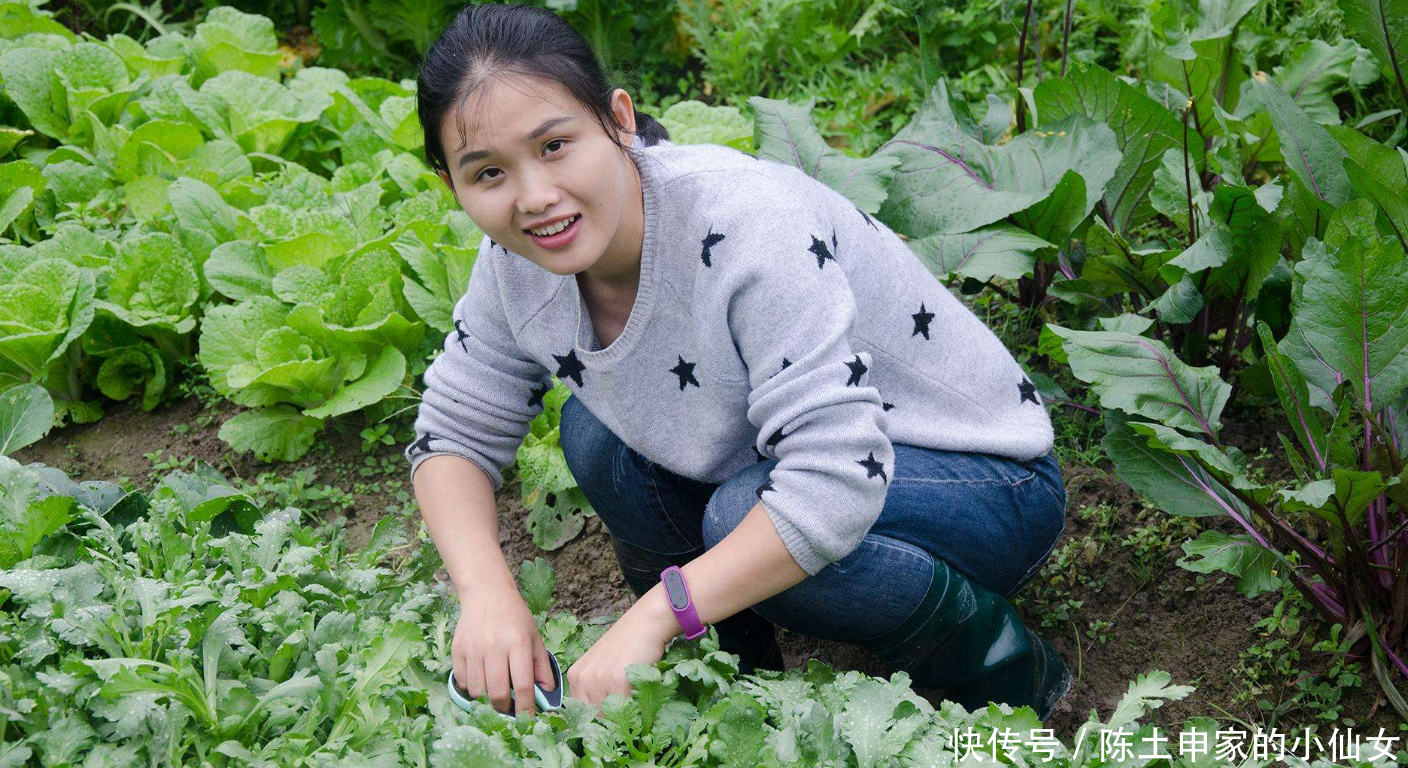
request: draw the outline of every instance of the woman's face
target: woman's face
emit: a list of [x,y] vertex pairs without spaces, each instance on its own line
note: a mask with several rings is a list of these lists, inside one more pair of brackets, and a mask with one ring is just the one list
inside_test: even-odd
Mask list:
[[[611,140],[600,125],[557,81],[506,76],[492,79],[446,116],[440,130],[449,174],[441,174],[470,218],[494,241],[557,275],[569,275],[590,269],[597,277],[627,279],[640,256],[643,213],[636,165]],[[619,123],[634,131],[634,108],[625,90],[617,89],[612,96],[612,106]],[[527,231],[575,215],[581,218],[556,237],[541,238]],[[618,135],[628,147],[632,137],[624,131]]]

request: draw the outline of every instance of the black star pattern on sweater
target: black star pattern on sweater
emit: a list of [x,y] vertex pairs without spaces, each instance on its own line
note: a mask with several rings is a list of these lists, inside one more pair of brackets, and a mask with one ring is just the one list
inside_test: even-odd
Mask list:
[[894,404],[886,402],[882,402],[883,411],[887,412],[895,407]]
[[468,338],[468,333],[464,330],[462,321],[458,320],[455,320],[454,324],[457,335],[457,339],[461,346],[463,351],[467,353],[467,347],[464,340]]
[[491,246],[497,248],[501,248],[497,242],[492,239],[490,239]]
[[528,401],[528,407],[543,407],[543,397],[550,391],[551,387],[550,383],[544,382],[540,387],[536,387],[531,391],[531,395]]
[[926,340],[930,339],[929,332],[929,324],[934,319],[935,314],[927,311],[923,302],[921,302],[921,307],[919,312],[912,315],[914,322],[914,328],[912,332],[911,337],[922,333]]
[[431,451],[430,442],[433,439],[437,439],[431,433],[426,433],[409,447],[409,453],[414,454]]
[[850,370],[850,375],[846,383],[847,386],[852,385],[859,385],[861,378],[868,370],[857,353],[855,360],[846,362],[846,364]]
[[695,363],[689,363],[685,362],[681,355],[679,357],[679,363],[673,368],[669,370],[679,377],[680,390],[683,391],[687,384],[692,384],[697,387],[701,387],[693,373]]
[[1029,400],[1035,404],[1040,405],[1040,402],[1036,395],[1036,389],[1030,381],[1024,377],[1018,386],[1020,396],[1019,403],[1025,402]]
[[867,224],[877,231],[879,231],[878,228],[870,216],[860,209],[859,209],[857,205],[856,209],[862,216]]
[[873,455],[873,452],[869,452],[867,459],[855,462],[866,468],[867,472],[867,479],[879,475],[884,483],[888,483],[888,478],[883,467],[883,463],[876,461]]
[[711,247],[725,239],[725,235],[718,233],[714,233],[711,226],[709,232],[702,241],[702,249],[701,258],[704,266],[711,267]]
[[757,462],[762,462],[767,460],[767,457],[757,450],[757,449],[754,445],[753,449],[758,458],[757,457]]
[[[819,269],[824,268],[825,260],[830,259],[835,262],[836,260],[832,250],[827,248],[825,241],[817,239],[813,234],[812,239],[812,245],[807,249],[816,255]],[[835,243],[835,236],[833,232],[833,247]]]
[[769,437],[764,446],[772,449],[786,436],[780,427],[773,435]]
[[581,374],[585,368],[576,355],[574,348],[566,355],[552,355],[560,363],[556,374],[560,379],[571,378],[579,388],[583,386]]
[[766,482],[758,487],[755,493],[761,502],[763,491],[775,491],[772,480],[769,478]]

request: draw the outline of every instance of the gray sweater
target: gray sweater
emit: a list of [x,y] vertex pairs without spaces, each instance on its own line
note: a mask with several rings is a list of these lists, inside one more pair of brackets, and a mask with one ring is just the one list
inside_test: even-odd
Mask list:
[[496,492],[555,375],[608,428],[639,454],[681,476],[718,484],[757,461],[779,460],[757,495],[796,562],[810,575],[853,551],[880,514],[895,469],[892,443],[1031,459],[1053,448],[1053,426],[1032,384],[997,337],[934,276],[892,231],[837,192],[797,169],[718,145],[642,144],[630,151],[642,174],[644,230],[637,297],[623,331],[606,349],[600,348],[575,278],[555,275],[485,237],[454,317],[456,327],[427,371],[414,442],[407,450],[413,469],[432,454],[457,454],[484,468]]

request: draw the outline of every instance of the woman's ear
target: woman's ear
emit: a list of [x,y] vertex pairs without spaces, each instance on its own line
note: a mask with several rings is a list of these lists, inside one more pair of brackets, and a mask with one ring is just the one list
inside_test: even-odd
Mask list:
[[635,118],[635,109],[630,96],[624,89],[617,88],[612,93],[610,102],[612,111],[617,125],[622,126],[625,130],[619,137],[628,147],[632,142],[634,133],[637,129]]

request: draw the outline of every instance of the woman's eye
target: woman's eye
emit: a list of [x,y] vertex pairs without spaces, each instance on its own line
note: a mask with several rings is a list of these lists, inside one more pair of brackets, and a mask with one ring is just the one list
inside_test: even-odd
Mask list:
[[[490,171],[498,171],[498,168],[486,168],[476,177],[476,181],[484,181],[491,180],[495,177],[487,177],[484,175]],[[555,144],[564,145],[567,140],[559,139],[548,141],[544,146],[546,147]]]

